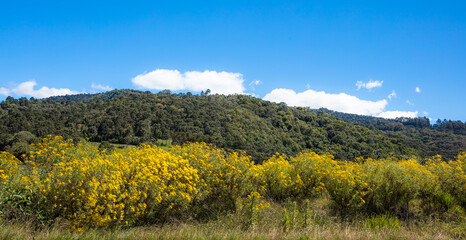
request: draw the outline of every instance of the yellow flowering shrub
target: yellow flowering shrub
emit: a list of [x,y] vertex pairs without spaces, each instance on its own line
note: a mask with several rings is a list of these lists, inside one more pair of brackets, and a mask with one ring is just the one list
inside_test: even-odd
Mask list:
[[338,161],[328,154],[321,155],[307,151],[291,157],[278,153],[261,164],[254,164],[249,157],[242,153],[231,153],[204,143],[193,143],[171,147],[170,152],[147,145],[142,145],[136,148],[117,149],[111,152],[99,151],[96,146],[86,143],[75,144],[58,136],[49,136],[33,146],[24,164],[7,152],[0,152],[0,216],[14,219],[19,212],[28,218],[34,218],[66,225],[73,229],[141,224],[163,221],[170,217],[179,217],[183,214],[196,217],[210,216],[221,211],[237,211],[245,220],[248,226],[255,226],[262,210],[268,208],[270,199],[281,201],[292,198],[298,201],[326,194],[342,213],[351,213],[355,210],[373,213],[395,212],[399,214],[408,212],[411,200],[416,200],[425,206],[434,206],[435,211],[444,213],[454,209],[461,209],[453,213],[463,213],[460,206],[465,207],[466,199],[466,153],[460,154],[455,161],[445,162],[438,156],[427,159],[425,164],[419,163],[414,157],[401,160],[394,158],[377,160],[357,158],[355,162]]
[[419,194],[429,194],[433,192],[437,191],[438,185],[438,177],[434,174],[424,165],[420,164],[417,160],[413,159],[406,159],[408,160],[399,161],[398,163],[400,166],[410,178],[412,185]]
[[41,182],[40,189],[43,201],[54,217],[65,219],[65,223],[73,227],[92,226],[98,227],[119,224],[128,224],[138,221],[156,221],[165,216],[174,214],[187,208],[193,197],[197,192],[196,184],[198,180],[197,171],[189,165],[188,161],[156,147],[144,145],[136,149],[127,149],[109,154],[99,154],[95,147],[88,145],[80,145],[71,158],[64,162],[56,162]]
[[300,192],[302,196],[306,198],[311,197],[315,197],[322,194],[322,193],[326,192],[326,188],[325,184],[329,181],[330,177],[334,175],[334,172],[338,165],[338,162],[334,160],[333,155],[327,154],[319,155],[313,152],[308,151],[300,153],[295,157],[291,157],[290,161],[294,168],[300,178],[301,186]]
[[360,164],[352,162],[348,162],[344,161],[334,167],[329,180],[326,186],[327,191],[337,208],[341,211],[352,211],[361,208],[365,203],[364,197],[370,190],[368,183],[363,180],[367,177],[363,168]]
[[447,192],[456,198],[463,207],[466,208],[466,152],[458,155],[456,160],[448,162],[442,161],[440,154],[428,159],[426,165],[429,170],[438,177],[440,183],[443,190]]
[[11,154],[7,152],[0,152],[0,185],[1,185],[7,182],[12,176],[16,175],[18,170],[19,166],[22,163],[16,157]]
[[377,160],[371,159],[366,159],[363,165],[365,174],[364,181],[368,183],[370,191],[364,198],[367,210],[371,212],[383,213],[389,211],[399,211],[406,213],[409,209],[409,202],[417,197],[421,194],[431,190],[435,189],[435,183],[436,177],[432,174],[422,165],[415,160],[411,159],[399,161],[400,160],[389,160],[381,159]]
[[243,154],[239,154],[235,152],[231,153],[227,153],[222,149],[210,146],[205,143],[189,143],[182,146],[175,146],[171,147],[170,151],[179,156],[189,161],[189,164],[198,170],[199,180],[198,185],[199,193],[196,197],[196,201],[200,202],[205,201],[210,202],[214,200],[218,201],[230,208],[234,209],[235,202],[237,198],[248,194],[253,189],[247,177],[249,171],[253,165],[250,157]]
[[30,152],[27,160],[32,161],[40,166],[45,166],[49,167],[54,164],[60,162],[64,162],[69,160],[74,156],[74,152],[76,149],[71,139],[65,140],[60,136],[55,136],[49,135],[36,144],[31,144],[34,149]]
[[287,156],[283,154],[277,154],[254,168],[254,172],[252,173],[253,179],[261,192],[266,196],[278,200],[283,200],[290,197],[295,197],[298,195],[303,184],[298,174],[297,175],[293,165],[287,160]]

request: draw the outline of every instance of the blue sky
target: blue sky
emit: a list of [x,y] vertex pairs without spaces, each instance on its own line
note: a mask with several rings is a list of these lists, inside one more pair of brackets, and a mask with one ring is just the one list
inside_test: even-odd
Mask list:
[[215,93],[245,93],[269,100],[296,106],[325,107],[336,110],[375,116],[393,117],[398,116],[426,116],[433,119],[441,118],[466,121],[465,106],[466,94],[466,2],[461,1],[236,1],[3,1],[0,10],[0,100],[9,95],[16,97],[44,97],[52,95],[81,92],[93,93],[109,89],[131,88],[156,92],[162,88],[185,92],[197,92],[208,87]]

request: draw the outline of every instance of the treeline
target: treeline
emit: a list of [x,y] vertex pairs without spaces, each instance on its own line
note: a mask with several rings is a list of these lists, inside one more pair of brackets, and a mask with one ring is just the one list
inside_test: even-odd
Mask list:
[[257,163],[271,157],[277,152],[293,155],[306,149],[319,153],[331,153],[336,159],[352,160],[356,157],[382,158],[392,154],[397,157],[405,155],[416,155],[424,157],[440,154],[446,159],[452,159],[459,153],[466,150],[465,135],[437,128],[427,128],[430,132],[403,125],[401,131],[389,131],[351,123],[339,119],[321,111],[313,112],[306,108],[295,108],[262,100],[254,97],[243,95],[209,95],[208,91],[199,95],[188,93],[173,94],[168,91],[163,91],[157,94],[130,90],[116,90],[99,94],[85,94],[50,98],[42,100],[10,97],[0,103],[0,150],[8,150],[18,157],[27,152],[29,144],[35,141],[35,137],[42,137],[52,134],[74,139],[83,138],[96,142],[108,141],[114,143],[137,145],[141,143],[158,144],[170,143],[179,144],[187,142],[207,142],[230,151],[246,151]]
[[462,151],[466,148],[466,124],[459,120],[455,121],[443,119],[443,120],[438,119],[434,124],[431,124],[429,119],[425,117],[411,118],[407,118],[403,117],[394,119],[389,119],[352,114],[344,113],[321,108],[310,110],[317,113],[319,112],[326,113],[351,123],[360,125],[368,128],[372,130],[381,130],[386,136],[394,137],[401,140],[403,144],[412,147],[417,148],[422,150],[426,156],[432,156],[439,152],[450,159],[455,155],[456,148]]
[[455,121],[444,119],[437,119],[435,123],[431,124],[430,120],[425,117],[409,118],[405,117],[401,117],[394,119],[390,119],[361,115],[345,113],[331,110],[324,108],[318,109],[311,109],[311,111],[316,112],[323,112],[339,118],[343,120],[362,125],[367,127],[371,129],[377,129],[387,131],[401,131],[406,130],[407,127],[412,127],[420,129],[430,129],[437,130],[450,131],[456,134],[466,135],[466,123],[459,120]]

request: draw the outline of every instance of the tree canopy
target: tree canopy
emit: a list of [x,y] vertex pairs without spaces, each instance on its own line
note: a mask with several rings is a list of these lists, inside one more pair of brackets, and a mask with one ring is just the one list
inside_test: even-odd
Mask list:
[[396,121],[384,120],[379,118],[363,117],[364,121],[348,120],[350,115],[337,115],[327,111],[290,107],[283,104],[272,103],[247,95],[226,95],[210,94],[194,95],[190,93],[174,94],[168,91],[163,91],[157,94],[131,90],[116,90],[104,93],[53,97],[41,100],[9,97],[0,104],[0,150],[11,149],[19,137],[31,140],[25,132],[41,137],[51,134],[63,136],[67,138],[85,138],[95,142],[108,141],[112,143],[137,145],[141,143],[158,144],[170,142],[177,144],[188,142],[207,142],[230,151],[246,151],[256,162],[260,162],[278,152],[292,155],[307,149],[319,153],[329,152],[338,159],[352,160],[356,157],[368,157],[377,158],[389,156],[417,155],[423,157],[439,154],[450,160],[460,152],[466,151],[466,143],[463,123],[447,121],[438,126],[425,124],[423,119],[408,119]]

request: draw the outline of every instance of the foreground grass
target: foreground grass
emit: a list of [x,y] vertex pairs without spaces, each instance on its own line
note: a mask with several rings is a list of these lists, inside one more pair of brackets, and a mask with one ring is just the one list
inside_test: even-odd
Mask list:
[[202,224],[183,224],[169,225],[161,227],[138,227],[127,229],[105,230],[90,230],[79,233],[71,233],[63,229],[57,227],[35,231],[31,227],[22,225],[1,225],[0,236],[1,239],[111,239],[464,239],[465,235],[458,232],[452,232],[451,226],[440,223],[431,222],[422,226],[416,225],[411,225],[403,226],[398,229],[381,229],[377,231],[373,231],[361,225],[345,223],[324,226],[318,225],[311,226],[304,229],[285,231],[281,228],[264,228],[260,227],[253,229],[244,230],[239,227],[230,228],[217,222]]
[[360,216],[351,218],[340,218],[330,214],[329,201],[325,199],[318,199],[312,202],[311,222],[306,226],[298,215],[294,224],[286,229],[283,224],[283,212],[285,204],[272,204],[269,208],[258,215],[257,222],[253,225],[244,225],[247,220],[247,216],[237,213],[233,213],[225,215],[219,215],[219,218],[203,222],[188,220],[181,222],[174,220],[170,223],[162,226],[143,226],[127,228],[101,229],[90,229],[80,232],[72,232],[59,226],[46,227],[38,229],[31,224],[0,222],[0,239],[136,239],[439,239],[466,239],[466,222],[461,220],[440,221],[433,218],[401,221],[394,217],[375,216],[377,217]]

